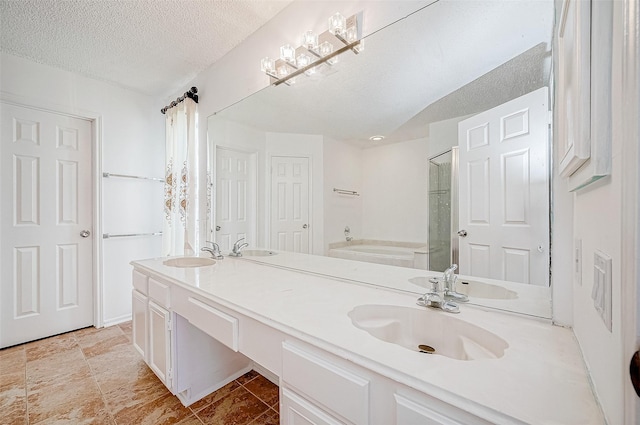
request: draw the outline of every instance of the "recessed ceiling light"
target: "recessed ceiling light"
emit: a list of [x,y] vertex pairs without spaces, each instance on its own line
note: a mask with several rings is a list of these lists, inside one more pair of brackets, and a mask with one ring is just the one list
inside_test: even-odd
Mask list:
[[380,141],[384,139],[385,137],[381,135],[374,135],[376,136],[371,136],[369,139],[372,141]]

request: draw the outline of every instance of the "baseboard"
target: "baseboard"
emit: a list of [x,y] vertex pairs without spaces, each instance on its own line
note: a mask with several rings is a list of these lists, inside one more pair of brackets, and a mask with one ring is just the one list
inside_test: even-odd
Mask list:
[[109,320],[105,319],[103,322],[103,327],[108,327],[122,323],[133,320],[132,319],[132,315],[130,314],[126,314],[128,315],[123,315],[115,318],[107,319]]
[[280,385],[279,381],[279,377],[277,375],[255,362],[253,362],[253,369],[255,370],[266,378],[270,381],[276,385]]

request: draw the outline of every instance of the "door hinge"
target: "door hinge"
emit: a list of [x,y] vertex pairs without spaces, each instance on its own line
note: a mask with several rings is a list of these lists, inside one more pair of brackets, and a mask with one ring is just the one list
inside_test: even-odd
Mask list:
[[172,330],[172,321],[170,318],[169,321],[168,319],[166,323],[167,327],[167,330],[170,331]]
[[551,126],[553,122],[553,111],[549,110],[551,111],[548,111],[548,124]]
[[171,382],[173,378],[173,369],[171,368],[169,368],[167,372],[167,378],[168,382]]

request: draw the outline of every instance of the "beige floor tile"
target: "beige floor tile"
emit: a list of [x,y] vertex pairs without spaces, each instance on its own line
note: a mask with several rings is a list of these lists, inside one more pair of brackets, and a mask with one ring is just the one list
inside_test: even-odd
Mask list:
[[77,381],[70,385],[65,382],[59,383],[49,386],[42,387],[34,391],[28,391],[27,397],[29,421],[33,424],[46,420],[50,422],[54,418],[58,421],[72,421],[68,423],[92,419],[100,416],[102,411],[106,413],[106,408],[102,396],[94,379],[91,377],[86,379]]
[[192,415],[191,411],[182,405],[178,399],[169,393],[142,405],[123,409],[114,415],[114,417],[118,425],[123,425],[127,424],[136,425],[149,425],[176,424]]
[[140,360],[140,354],[129,344],[119,344],[108,351],[87,359],[88,362],[94,374],[97,375],[110,370],[114,370]]
[[267,411],[269,407],[245,389],[246,388],[240,387],[222,398],[200,410],[196,414],[205,425],[246,425]]
[[189,406],[192,411],[196,412],[229,394],[231,392],[240,387],[240,383],[233,381],[228,384],[217,390],[207,396]]
[[57,353],[33,361],[27,362],[26,371],[26,377],[27,387],[29,391],[35,391],[43,387],[51,386],[60,383],[65,383],[69,385],[78,381],[91,377],[91,371],[79,347],[75,349]]
[[26,361],[34,361],[56,354],[67,352],[78,348],[78,344],[73,333],[66,333],[49,338],[32,342],[25,345]]
[[279,425],[279,414],[272,409],[268,409],[264,414],[260,416],[250,423],[250,425]]
[[263,376],[257,376],[256,378],[250,381],[244,385],[245,388],[269,406],[273,406],[278,403],[279,397],[279,390],[278,386],[273,383]]
[[26,357],[25,353],[24,348],[19,348],[14,347],[6,349],[0,350],[0,376],[7,374],[11,374],[17,371],[24,370],[26,363]]

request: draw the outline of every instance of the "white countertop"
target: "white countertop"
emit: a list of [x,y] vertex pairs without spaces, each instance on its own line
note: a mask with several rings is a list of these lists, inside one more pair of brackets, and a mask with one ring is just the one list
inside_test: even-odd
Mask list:
[[159,275],[180,286],[268,325],[376,372],[473,413],[488,409],[508,415],[525,423],[538,424],[604,424],[604,419],[592,392],[579,348],[571,330],[554,326],[548,321],[464,305],[455,317],[481,327],[503,338],[510,345],[500,359],[463,361],[437,355],[428,356],[375,338],[352,324],[348,314],[356,306],[368,304],[393,305],[416,308],[416,296],[373,286],[351,283],[336,279],[259,264],[245,259],[227,258],[210,267],[192,268],[176,268],[162,265],[165,258],[134,261],[134,266]]

